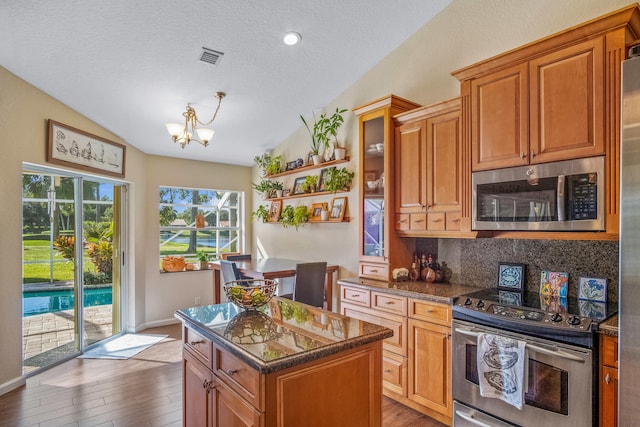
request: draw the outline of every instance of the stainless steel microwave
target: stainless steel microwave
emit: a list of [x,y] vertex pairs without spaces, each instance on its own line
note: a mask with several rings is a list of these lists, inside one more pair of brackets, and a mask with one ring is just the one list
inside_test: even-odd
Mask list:
[[472,229],[477,230],[519,230],[552,231],[603,231],[605,226],[604,221],[604,182],[604,156],[581,159],[478,172],[472,173]]

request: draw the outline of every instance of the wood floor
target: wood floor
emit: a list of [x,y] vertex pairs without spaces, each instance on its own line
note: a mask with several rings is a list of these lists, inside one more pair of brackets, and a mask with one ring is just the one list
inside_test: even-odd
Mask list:
[[[179,324],[145,330],[144,333],[169,334],[166,339],[128,360],[74,359],[29,378],[26,386],[0,396],[0,427],[33,426],[178,426],[182,426],[181,359],[181,329]],[[382,426],[387,427],[441,427],[445,425],[384,397]]]

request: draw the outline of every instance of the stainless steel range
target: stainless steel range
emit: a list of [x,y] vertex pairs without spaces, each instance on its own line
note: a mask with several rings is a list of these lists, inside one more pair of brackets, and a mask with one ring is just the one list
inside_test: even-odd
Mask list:
[[[453,308],[452,389],[454,401],[454,426],[554,426],[597,426],[597,353],[594,332],[599,322],[615,312],[615,306],[569,298],[555,298],[529,292],[517,293],[488,289],[457,298]],[[477,359],[478,336],[482,333],[496,335],[526,342],[526,358],[524,378],[524,404],[521,410],[498,399],[482,397],[480,393]]]

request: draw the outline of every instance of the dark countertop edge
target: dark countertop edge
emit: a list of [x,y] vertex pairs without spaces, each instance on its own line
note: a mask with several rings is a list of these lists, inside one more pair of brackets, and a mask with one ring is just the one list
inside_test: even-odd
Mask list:
[[[423,292],[419,292],[408,290],[387,287],[396,282],[390,282],[378,281],[370,279],[364,279],[357,277],[350,278],[340,279],[336,283],[346,285],[359,287],[364,289],[373,290],[396,295],[406,296],[411,298],[452,305],[455,299],[461,295],[481,290],[483,288],[464,285],[445,283],[425,284],[425,286],[448,287],[456,286],[460,288],[460,292],[454,292],[449,296],[436,295],[426,290]],[[397,282],[401,284],[408,282]],[[414,282],[417,283],[424,283],[422,282]]]
[[287,356],[271,362],[264,362],[245,350],[214,333],[206,326],[186,316],[179,311],[175,311],[174,316],[194,329],[201,334],[243,361],[262,374],[266,374],[275,372],[311,361],[315,360],[374,342],[393,336],[393,330],[386,328],[380,330],[380,331],[356,338],[352,338],[346,341],[331,344],[296,355]]

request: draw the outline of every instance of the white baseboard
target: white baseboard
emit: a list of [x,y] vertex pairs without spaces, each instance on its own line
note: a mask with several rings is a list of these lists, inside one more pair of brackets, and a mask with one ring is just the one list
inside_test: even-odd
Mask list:
[[147,322],[137,326],[135,329],[136,333],[149,328],[157,327],[175,324],[181,322],[177,319],[173,318],[168,318],[170,319],[159,320],[157,321]]
[[26,378],[24,377],[19,377],[10,381],[0,384],[0,396],[9,392],[26,384]]

